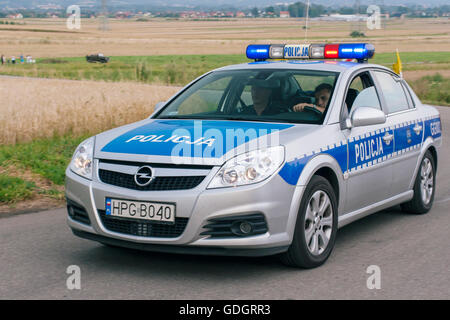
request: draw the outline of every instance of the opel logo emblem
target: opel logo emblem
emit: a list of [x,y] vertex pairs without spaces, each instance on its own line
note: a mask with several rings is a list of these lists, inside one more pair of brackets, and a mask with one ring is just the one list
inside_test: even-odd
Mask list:
[[150,184],[153,179],[152,174],[152,168],[148,166],[143,166],[139,168],[138,169],[134,176],[134,180],[137,185],[141,187],[144,187]]

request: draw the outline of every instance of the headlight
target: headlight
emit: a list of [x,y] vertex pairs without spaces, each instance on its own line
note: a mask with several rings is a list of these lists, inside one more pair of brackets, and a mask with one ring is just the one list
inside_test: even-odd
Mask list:
[[240,155],[227,161],[216,174],[210,183],[207,189],[247,185],[263,181],[275,173],[284,162],[285,153],[283,145],[264,149],[251,151]]
[[93,153],[95,137],[91,137],[80,144],[77,148],[73,156],[72,160],[70,164],[70,169],[75,173],[81,176],[91,180],[92,178],[92,173]]

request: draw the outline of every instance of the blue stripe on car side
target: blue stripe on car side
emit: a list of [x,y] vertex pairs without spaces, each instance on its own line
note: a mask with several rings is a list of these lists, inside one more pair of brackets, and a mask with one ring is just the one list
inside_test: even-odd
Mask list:
[[414,130],[414,128],[417,124],[423,127],[422,121],[418,121],[420,122],[408,124],[395,129],[395,152],[402,152],[410,149],[411,148],[415,148],[420,145],[421,145],[423,137],[423,131],[420,131],[418,135]]
[[425,129],[424,136],[424,140],[429,137],[436,138],[442,137],[441,136],[441,122],[440,117],[436,117],[436,118],[425,120],[424,125]]
[[[370,166],[386,159],[398,153],[402,153],[408,150],[420,147],[423,141],[428,137],[438,138],[441,137],[441,121],[439,116],[428,119],[421,119],[416,122],[405,123],[401,124],[396,128],[386,128],[358,136],[348,141],[348,157],[349,155],[348,171],[363,170],[365,166]],[[291,161],[287,161],[278,174],[290,185],[296,185],[301,174],[305,166],[313,156],[320,154],[328,154],[335,158],[341,168],[343,174],[346,172],[347,164],[347,145],[345,144],[337,147],[334,143],[328,150],[322,151],[323,148],[319,148],[320,152],[314,152],[310,155],[304,155]],[[382,138],[387,133],[394,134],[394,138],[388,146]],[[416,134],[413,128],[418,124],[424,127],[424,133]],[[380,148],[371,143],[371,139],[381,141],[382,145],[382,153]],[[358,161],[356,155],[356,146],[365,153],[362,159],[360,152]],[[395,142],[395,151],[394,148],[394,140]]]
[[345,172],[347,165],[347,145],[345,144],[337,147],[335,143],[332,148],[318,153],[314,153],[310,155],[304,155],[291,161],[286,162],[280,171],[279,174],[288,184],[292,185],[296,185],[302,171],[304,167],[309,161],[313,157],[320,154],[328,154],[336,159],[343,173]]

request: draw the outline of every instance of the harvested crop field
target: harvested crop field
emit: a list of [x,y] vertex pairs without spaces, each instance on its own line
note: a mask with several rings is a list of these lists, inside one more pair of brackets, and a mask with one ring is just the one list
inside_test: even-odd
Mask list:
[[[303,42],[305,38],[304,19],[295,18],[285,19],[222,19],[217,21],[152,18],[147,21],[125,20],[110,19],[109,24],[109,31],[103,32],[99,30],[99,21],[95,19],[81,19],[81,30],[67,30],[65,19],[23,19],[25,25],[4,25],[0,27],[0,45],[3,54],[7,55],[30,54],[34,57],[64,57],[83,56],[90,53],[100,52],[114,56],[132,55],[136,56],[178,54],[242,54],[249,43],[268,43]],[[361,41],[374,43],[378,52],[392,52],[397,48],[402,52],[433,51],[450,51],[450,20],[444,18],[434,19],[388,19],[384,28],[377,30],[367,30],[363,24],[365,38],[351,38],[350,33],[355,27],[355,22],[335,21],[321,21],[312,19],[309,23],[308,40],[315,42]]]
[[177,91],[179,87],[162,86],[128,83],[112,83],[87,81],[54,80],[6,77],[0,79],[0,94],[2,101],[0,108],[0,145],[31,141],[35,139],[50,137],[70,133],[76,136],[83,134],[93,134],[111,128],[143,119],[151,114],[156,103],[161,101],[165,101]]

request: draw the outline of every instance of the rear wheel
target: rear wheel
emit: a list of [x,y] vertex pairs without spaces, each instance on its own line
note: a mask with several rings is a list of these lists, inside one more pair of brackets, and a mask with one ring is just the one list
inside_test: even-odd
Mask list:
[[412,213],[417,214],[424,214],[428,212],[431,208],[434,200],[435,188],[435,164],[434,159],[430,151],[427,151],[424,156],[420,165],[418,173],[416,177],[414,186],[413,190],[414,192],[414,196],[412,200],[401,205],[403,211]]
[[281,260],[285,265],[304,268],[313,268],[321,265],[327,260],[334,246],[336,236],[338,219],[337,202],[334,191],[330,183],[324,178],[320,176],[314,176],[307,186],[302,199],[297,219],[293,240],[287,252],[280,255]]

